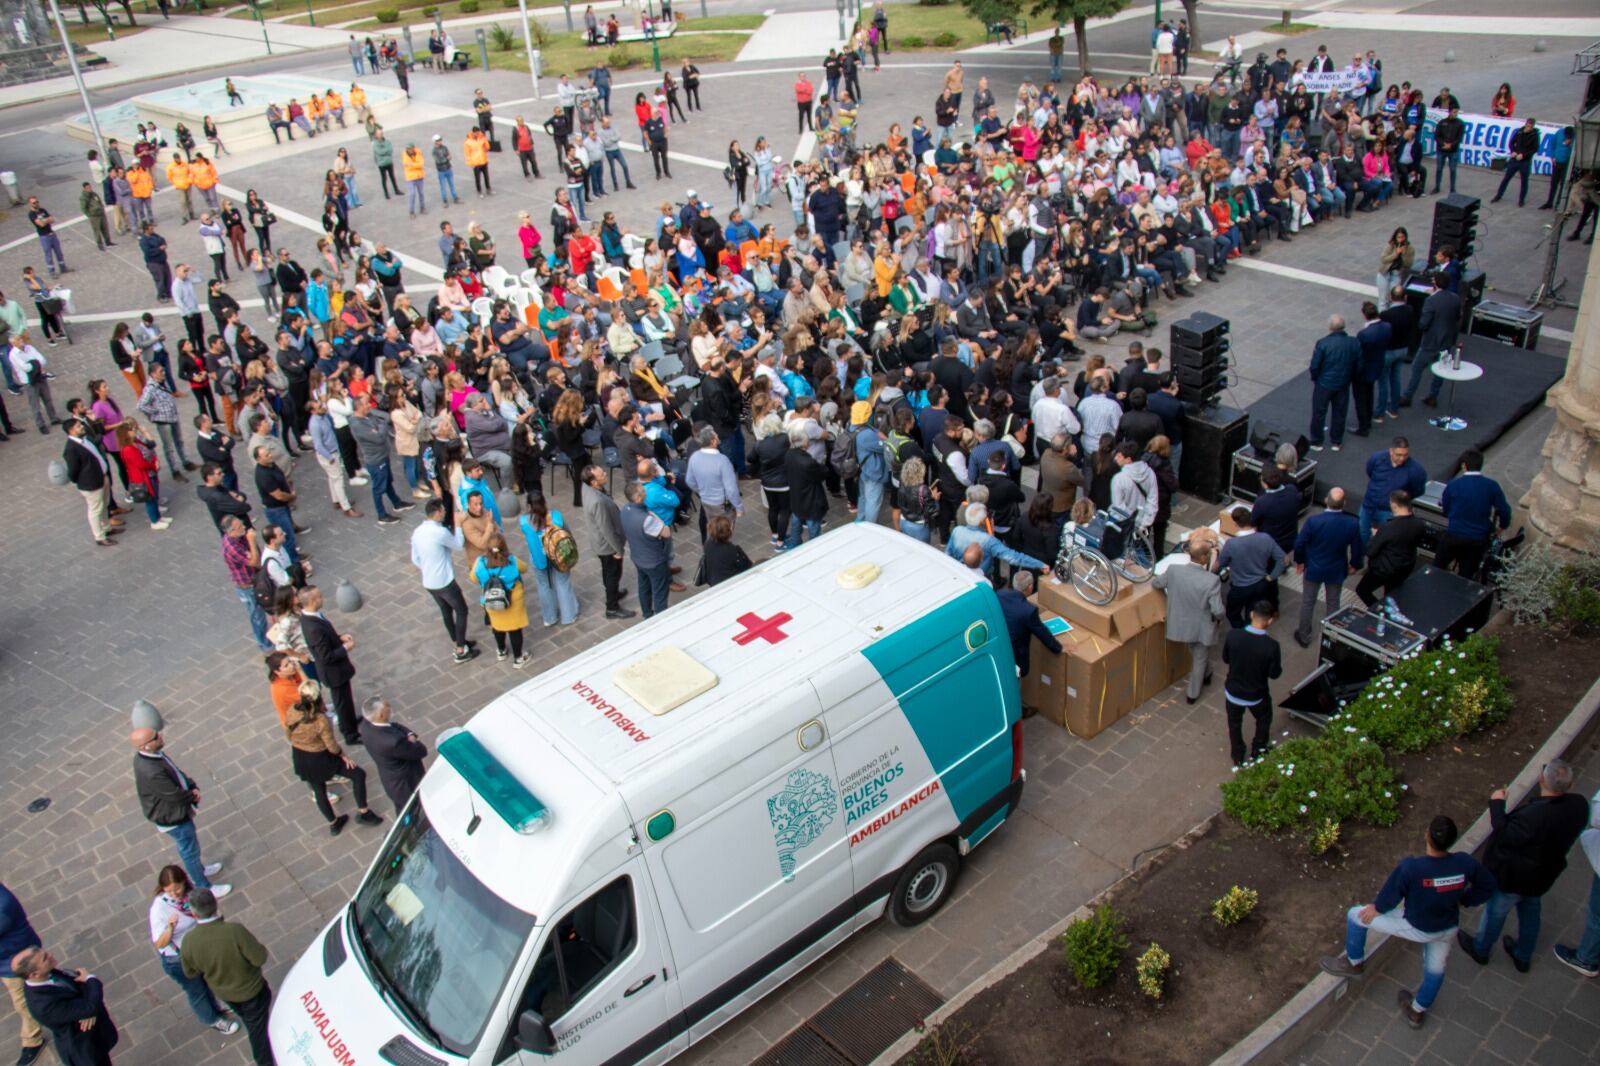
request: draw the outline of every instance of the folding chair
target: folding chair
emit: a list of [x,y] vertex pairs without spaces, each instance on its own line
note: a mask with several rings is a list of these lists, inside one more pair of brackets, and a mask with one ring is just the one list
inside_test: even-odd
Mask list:
[[520,273],[519,279],[525,288],[536,291],[540,288],[538,271],[534,268],[530,267]]
[[649,364],[653,365],[665,358],[665,349],[661,341],[650,341],[641,346],[638,352]]

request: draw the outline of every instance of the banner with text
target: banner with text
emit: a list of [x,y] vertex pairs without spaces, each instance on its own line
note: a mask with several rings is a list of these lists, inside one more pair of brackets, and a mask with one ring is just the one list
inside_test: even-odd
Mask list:
[[1308,92],[1318,94],[1336,91],[1345,92],[1354,88],[1360,83],[1358,72],[1347,68],[1324,72],[1302,72],[1296,76],[1305,86]]
[[[1505,160],[1509,155],[1512,137],[1525,123],[1525,119],[1513,117],[1507,118],[1458,112],[1458,117],[1465,125],[1458,162],[1463,165],[1489,167],[1497,160]],[[1540,147],[1533,161],[1533,174],[1548,175],[1552,172],[1551,149],[1559,138],[1563,127],[1539,122],[1536,126],[1540,134]],[[1437,123],[1448,115],[1446,111],[1429,108],[1424,124],[1422,137],[1424,151],[1430,161],[1434,161],[1436,148],[1434,130]]]

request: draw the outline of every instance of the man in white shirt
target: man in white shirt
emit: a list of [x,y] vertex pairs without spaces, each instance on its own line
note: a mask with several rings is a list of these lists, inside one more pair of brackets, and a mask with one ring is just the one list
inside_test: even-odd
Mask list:
[[756,377],[768,379],[771,395],[783,403],[787,408],[789,399],[789,390],[776,369],[778,350],[775,345],[770,345],[758,352],[758,362],[754,372]]
[[1092,457],[1098,448],[1102,435],[1109,434],[1114,436],[1120,423],[1122,411],[1120,405],[1107,394],[1109,387],[1108,379],[1101,374],[1091,379],[1088,392],[1078,406],[1077,413],[1082,425],[1083,451],[1086,457]]
[[55,412],[48,381],[45,357],[29,343],[27,330],[11,334],[8,361],[13,377],[26,395],[40,433],[48,433],[51,424],[58,424],[62,421]]
[[459,526],[466,512],[457,509],[455,527],[452,531],[443,525],[447,507],[441,498],[432,498],[425,506],[425,520],[413,533],[411,540],[411,560],[420,572],[423,586],[438,605],[444,625],[454,644],[454,662],[459,664],[470,660],[478,654],[475,643],[467,639],[468,609],[464,596],[455,579],[453,568],[453,552],[464,549],[464,536]]
[[1033,432],[1033,443],[1036,455],[1041,454],[1058,434],[1077,436],[1081,431],[1081,424],[1071,408],[1061,400],[1061,382],[1058,377],[1048,376],[1041,383],[1042,394],[1032,406]]

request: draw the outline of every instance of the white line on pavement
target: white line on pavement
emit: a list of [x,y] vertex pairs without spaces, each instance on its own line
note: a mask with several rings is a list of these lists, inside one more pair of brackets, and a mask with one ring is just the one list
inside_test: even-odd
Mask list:
[[791,157],[791,162],[801,162],[809,160],[815,149],[817,139],[814,130],[808,130],[799,137],[794,153]]
[[[318,221],[273,201],[267,198],[266,203],[281,221],[321,235],[324,231]],[[442,281],[444,276],[442,268],[397,250],[396,254],[404,266],[435,281]],[[241,204],[246,200],[246,194],[238,189],[219,183],[217,188],[220,193]]]
[[1234,260],[1230,265],[1283,277],[1293,280],[1317,284],[1355,294],[1370,296],[1375,295],[1375,286],[1371,283],[1361,283],[1271,262],[1249,259]]

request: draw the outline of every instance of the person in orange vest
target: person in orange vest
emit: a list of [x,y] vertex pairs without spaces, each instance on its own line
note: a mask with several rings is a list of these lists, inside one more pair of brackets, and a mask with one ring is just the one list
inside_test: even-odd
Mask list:
[[152,197],[154,190],[154,181],[149,171],[141,164],[136,162],[126,173],[132,197],[130,212],[133,217],[133,224],[136,229],[146,222],[153,223]]
[[342,98],[335,90],[330,87],[325,91],[324,100],[327,114],[337,121],[338,125],[342,128],[346,127],[344,116],[344,102]]
[[198,189],[210,210],[214,212],[220,212],[219,196],[217,190],[218,174],[213,164],[202,153],[194,153],[189,165],[190,177],[194,188]]
[[364,90],[356,83],[351,83],[349,94],[349,105],[355,109],[357,119],[365,124],[370,113],[368,107],[367,96]]
[[488,161],[490,142],[481,129],[474,126],[467,135],[463,150],[465,160],[472,170],[477,196],[493,195],[489,174]]
[[183,213],[182,224],[186,224],[196,217],[193,209],[191,188],[192,180],[190,164],[185,161],[181,152],[174,152],[165,172],[170,185],[177,190]]
[[330,127],[329,121],[323,101],[316,93],[310,95],[306,107],[306,112],[316,132],[326,132]]
[[425,160],[423,154],[414,143],[409,143],[402,154],[403,173],[408,187],[408,204],[410,216],[415,217],[419,212],[426,215],[425,191],[424,187],[425,173]]

